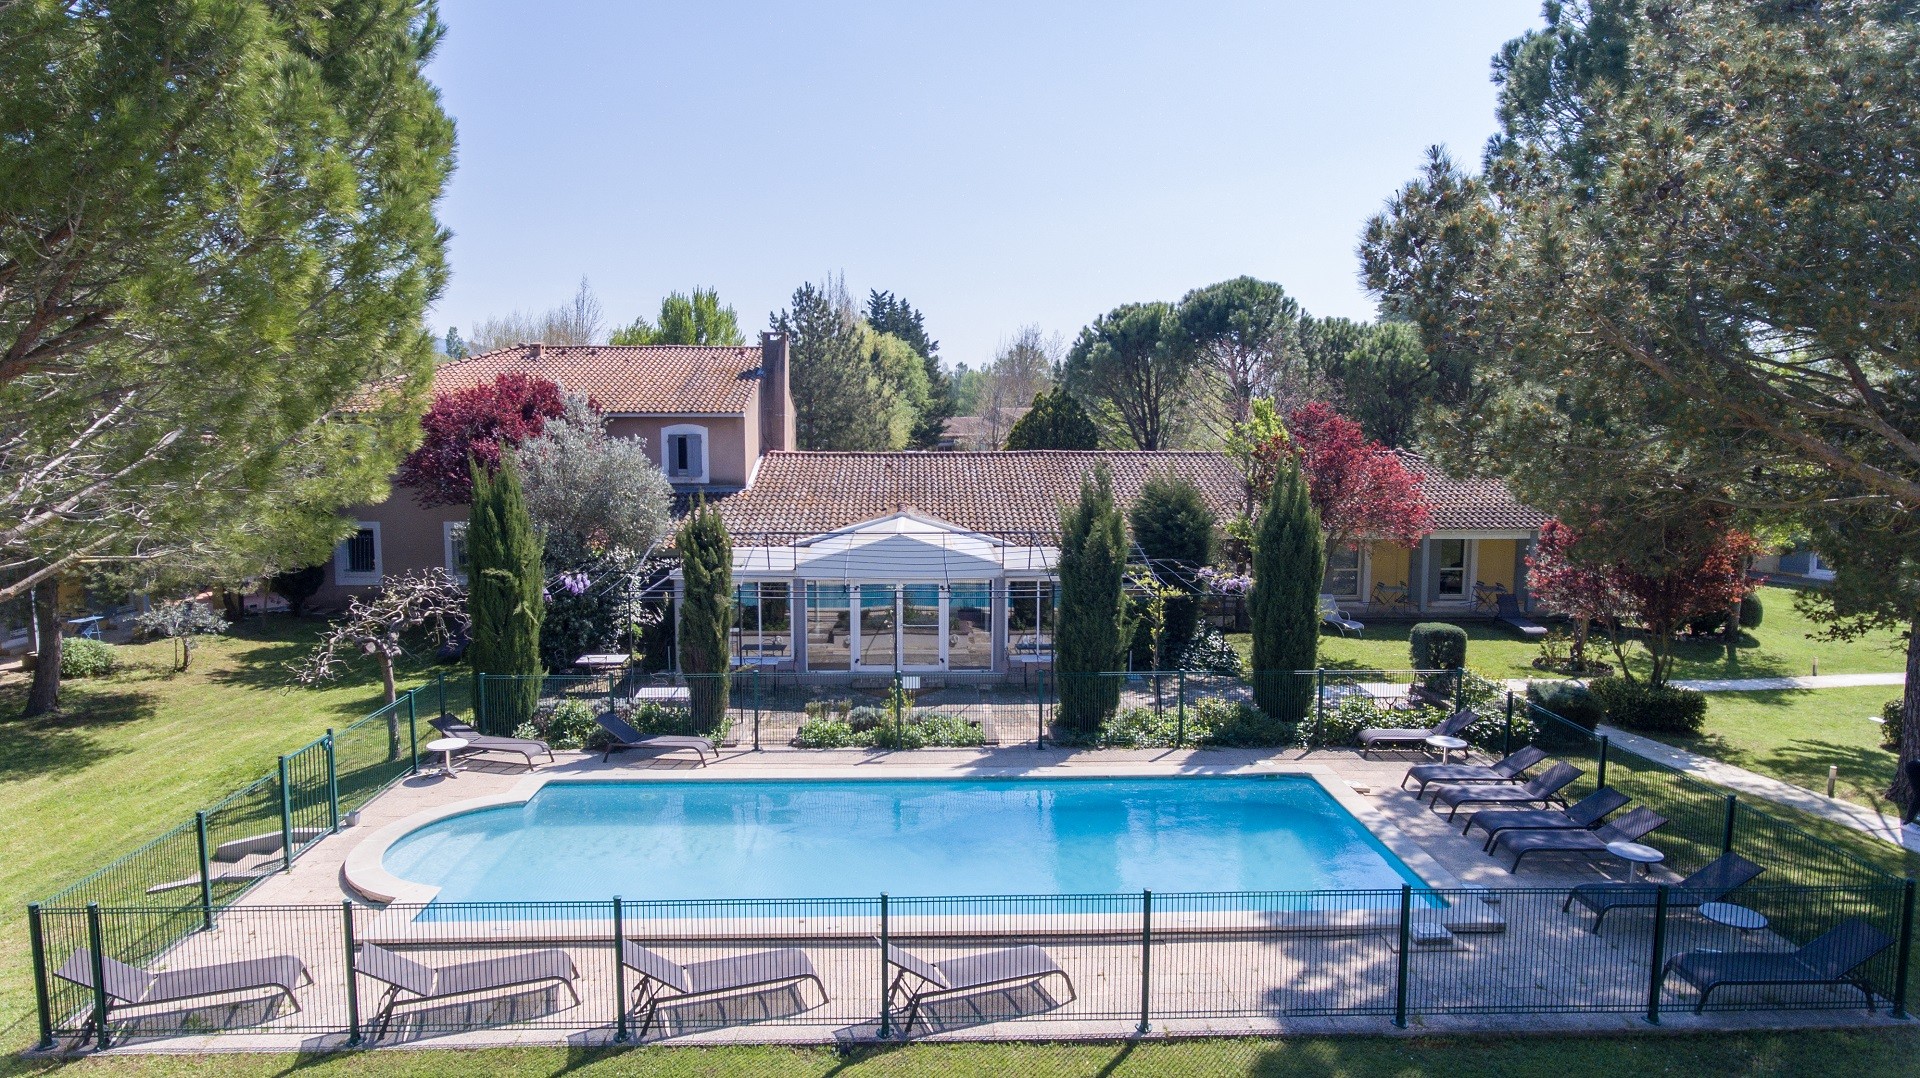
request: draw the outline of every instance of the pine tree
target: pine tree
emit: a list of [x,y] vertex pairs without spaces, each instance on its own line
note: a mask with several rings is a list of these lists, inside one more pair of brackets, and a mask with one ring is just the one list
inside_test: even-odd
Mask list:
[[1121,684],[1117,677],[1101,676],[1121,668],[1130,639],[1123,589],[1128,548],[1124,522],[1115,502],[1111,476],[1103,465],[1092,474],[1083,476],[1078,504],[1061,512],[1060,601],[1055,643],[1055,669],[1058,676],[1059,720],[1067,730],[1092,734],[1117,709]]
[[1316,662],[1319,627],[1318,596],[1325,569],[1324,543],[1318,518],[1309,499],[1307,482],[1296,464],[1288,460],[1275,481],[1269,500],[1258,522],[1253,562],[1254,584],[1249,600],[1253,642],[1252,654],[1255,703],[1268,714],[1283,721],[1296,722],[1303,718],[1311,707],[1315,681],[1297,672],[1312,669]]
[[1056,386],[1051,392],[1038,395],[1034,398],[1031,409],[1016,422],[1008,433],[1005,448],[1009,450],[1097,450],[1099,437],[1097,428],[1083,407],[1061,387]]
[[870,290],[865,319],[875,330],[897,337],[908,344],[921,359],[927,384],[926,399],[916,417],[908,441],[910,448],[929,449],[937,447],[944,433],[946,420],[957,414],[957,398],[953,381],[942,368],[938,358],[939,341],[931,339],[926,330],[923,315],[905,300],[887,292]]
[[719,513],[701,502],[687,520],[675,540],[681,558],[684,589],[679,616],[679,658],[682,673],[687,677],[692,715],[698,729],[715,730],[723,723],[729,704],[729,636],[732,611],[731,543]]
[[541,545],[525,506],[517,464],[509,457],[494,477],[476,463],[472,468],[473,490],[468,527],[470,656],[476,674],[516,675],[502,690],[488,692],[484,705],[487,722],[493,730],[508,731],[531,719],[538,702],[542,682],[539,643],[544,611]]

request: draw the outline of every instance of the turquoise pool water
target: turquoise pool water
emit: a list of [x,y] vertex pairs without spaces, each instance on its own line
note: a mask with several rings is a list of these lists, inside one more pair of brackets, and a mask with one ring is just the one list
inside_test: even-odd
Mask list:
[[441,887],[436,902],[838,897],[872,895],[1034,895],[1133,892],[1391,890],[1421,880],[1315,782],[1304,775],[1224,778],[842,781],[569,782],[548,784],[527,803],[475,811],[428,825],[400,839],[385,853],[384,867],[403,879]]

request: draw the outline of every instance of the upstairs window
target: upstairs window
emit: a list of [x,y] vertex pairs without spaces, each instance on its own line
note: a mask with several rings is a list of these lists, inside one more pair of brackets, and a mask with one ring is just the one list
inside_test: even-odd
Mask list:
[[380,527],[379,522],[360,522],[356,532],[337,546],[335,556],[335,583],[340,584],[376,584],[382,581],[381,561]]
[[708,435],[705,428],[695,425],[681,424],[666,427],[662,432],[663,452],[663,472],[672,483],[705,483],[710,479],[707,458]]

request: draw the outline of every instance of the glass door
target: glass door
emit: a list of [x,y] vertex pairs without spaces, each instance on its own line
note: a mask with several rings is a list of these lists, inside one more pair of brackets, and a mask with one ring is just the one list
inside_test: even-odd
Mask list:
[[900,654],[902,668],[939,668],[943,665],[945,637],[940,585],[922,584],[901,586],[901,637]]
[[896,589],[890,585],[863,584],[858,587],[859,600],[858,655],[856,662],[860,668],[895,670],[898,620]]

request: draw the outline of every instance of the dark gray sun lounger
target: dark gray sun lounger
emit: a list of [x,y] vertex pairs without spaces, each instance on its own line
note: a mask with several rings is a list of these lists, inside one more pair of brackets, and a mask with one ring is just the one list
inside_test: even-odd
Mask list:
[[557,948],[520,953],[437,967],[418,962],[373,944],[361,944],[354,959],[354,972],[389,985],[374,1022],[375,1038],[383,1034],[391,1020],[403,992],[411,996],[403,1002],[410,1004],[550,982],[564,986],[577,1006],[581,1000],[573,983],[580,973],[566,951]]
[[649,750],[663,752],[687,750],[696,752],[703,767],[707,762],[707,755],[718,755],[717,747],[711,739],[690,735],[642,734],[611,711],[597,714],[594,719],[612,739],[603,756],[603,762],[615,752],[630,750]]
[[634,1008],[643,1011],[637,1036],[645,1037],[662,1004],[810,981],[827,1000],[825,987],[804,951],[796,948],[775,949],[681,965],[632,941],[621,940],[621,962],[641,975],[635,990]]
[[1527,618],[1521,609],[1518,598],[1510,593],[1500,594],[1496,602],[1496,619],[1512,628],[1527,638],[1536,639],[1545,637],[1548,631],[1545,626]]
[[1713,990],[1724,986],[1851,985],[1864,992],[1869,1013],[1873,1012],[1875,996],[1865,979],[1854,975],[1855,970],[1895,943],[1894,939],[1861,919],[1850,919],[1793,952],[1776,953],[1690,951],[1670,958],[1662,972],[1662,983],[1674,973],[1701,992],[1693,1011],[1702,1013]]
[[1547,759],[1548,753],[1535,746],[1526,746],[1491,765],[1463,763],[1435,763],[1413,765],[1404,777],[1400,786],[1404,789],[1408,780],[1417,780],[1416,797],[1424,796],[1428,784],[1509,783],[1521,781],[1524,772]]
[[1464,710],[1452,714],[1434,727],[1425,729],[1363,729],[1358,736],[1363,758],[1377,746],[1389,744],[1422,744],[1429,736],[1457,736],[1478,717],[1471,710]]
[[1516,853],[1509,871],[1516,872],[1521,860],[1529,853],[1559,853],[1606,854],[1608,842],[1637,842],[1666,824],[1668,820],[1645,807],[1638,807],[1617,819],[1594,830],[1564,831],[1511,831],[1502,833],[1489,847],[1489,852],[1497,853],[1502,846]]
[[[890,981],[886,998],[888,1008],[897,1009],[894,997],[905,989],[906,1020],[900,1031],[908,1035],[922,1007],[930,1001],[995,986],[1038,981],[1050,976],[1059,976],[1070,994],[1062,1005],[1078,998],[1071,979],[1045,950],[1033,944],[934,962],[927,961],[894,945],[886,946],[886,966],[899,971]],[[913,982],[910,988],[905,984],[911,977]]]
[[[270,988],[279,990],[297,1013],[301,1008],[294,994],[296,988],[312,984],[314,979],[300,957],[282,955],[156,972],[104,957],[100,958],[108,1013],[120,1008],[178,1002],[224,994]],[[94,956],[90,950],[76,949],[54,976],[89,989],[94,989]],[[85,1039],[101,1016],[91,1014],[81,1036]]]
[[1631,799],[1626,795],[1609,787],[1603,787],[1565,809],[1486,809],[1472,813],[1463,829],[1463,836],[1477,825],[1485,829],[1488,838],[1482,849],[1490,850],[1497,835],[1507,830],[1587,830],[1599,826],[1606,816],[1626,806]]
[[[1667,908],[1696,908],[1707,903],[1720,901],[1731,892],[1763,873],[1763,868],[1729,851],[1668,888]],[[1638,881],[1634,883],[1595,883],[1578,885],[1572,889],[1563,905],[1563,913],[1576,901],[1597,915],[1591,931],[1598,933],[1607,914],[1616,909],[1639,908],[1654,909],[1658,903],[1658,885]]]
[[534,769],[536,756],[544,755],[549,762],[553,759],[551,748],[543,740],[488,736],[448,714],[429,720],[429,724],[446,737],[463,739],[469,743],[459,754],[494,752],[521,756],[529,770]]
[[1436,790],[1432,804],[1435,812],[1443,803],[1451,807],[1447,819],[1452,820],[1462,805],[1473,804],[1523,805],[1565,803],[1559,792],[1582,774],[1581,770],[1562,760],[1539,776],[1519,785],[1470,784],[1441,786]]

